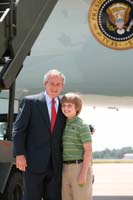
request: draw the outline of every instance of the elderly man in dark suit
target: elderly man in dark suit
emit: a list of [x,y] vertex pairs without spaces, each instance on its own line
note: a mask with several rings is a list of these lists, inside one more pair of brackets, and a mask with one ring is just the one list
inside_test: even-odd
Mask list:
[[44,85],[45,91],[39,94],[35,95],[28,96],[23,98],[19,111],[18,115],[14,124],[13,133],[13,137],[14,155],[16,158],[16,167],[20,170],[24,172],[24,195],[23,200],[41,200],[44,192],[47,197],[47,200],[61,200],[61,181],[62,159],[62,133],[65,126],[65,118],[61,111],[60,105],[60,101],[58,96],[61,92],[63,88],[65,82],[65,78],[63,74],[56,70],[50,70],[44,77]]

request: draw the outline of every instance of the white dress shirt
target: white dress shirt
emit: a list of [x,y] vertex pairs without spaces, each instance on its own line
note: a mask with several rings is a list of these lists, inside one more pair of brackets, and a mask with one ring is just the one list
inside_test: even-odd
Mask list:
[[[52,102],[52,98],[48,96],[49,95],[45,92],[47,91],[44,92],[45,97],[48,110],[50,120],[51,122],[51,110]],[[55,103],[56,114],[58,112],[59,100],[57,96],[55,99],[54,97]]]

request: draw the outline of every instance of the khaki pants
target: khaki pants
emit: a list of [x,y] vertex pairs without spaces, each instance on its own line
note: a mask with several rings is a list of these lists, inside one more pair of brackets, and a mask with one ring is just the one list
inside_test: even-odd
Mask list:
[[88,169],[87,180],[86,184],[84,186],[80,186],[77,181],[79,175],[81,170],[82,164],[82,163],[78,164],[63,164],[62,182],[62,200],[92,200],[92,167],[91,167]]

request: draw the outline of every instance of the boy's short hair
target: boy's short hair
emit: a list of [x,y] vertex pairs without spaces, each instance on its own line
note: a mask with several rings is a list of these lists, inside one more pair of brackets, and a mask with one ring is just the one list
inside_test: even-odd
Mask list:
[[61,100],[61,104],[67,103],[71,103],[75,105],[76,113],[77,116],[81,111],[82,107],[82,100],[80,96],[81,95],[79,95],[76,93],[66,93],[66,94],[62,96]]

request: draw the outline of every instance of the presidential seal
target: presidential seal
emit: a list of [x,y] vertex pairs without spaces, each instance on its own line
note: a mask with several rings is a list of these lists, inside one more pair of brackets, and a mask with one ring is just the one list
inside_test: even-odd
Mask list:
[[97,40],[106,47],[118,50],[130,49],[133,48],[133,0],[93,0],[89,10],[89,17],[88,15],[89,26],[92,33]]

